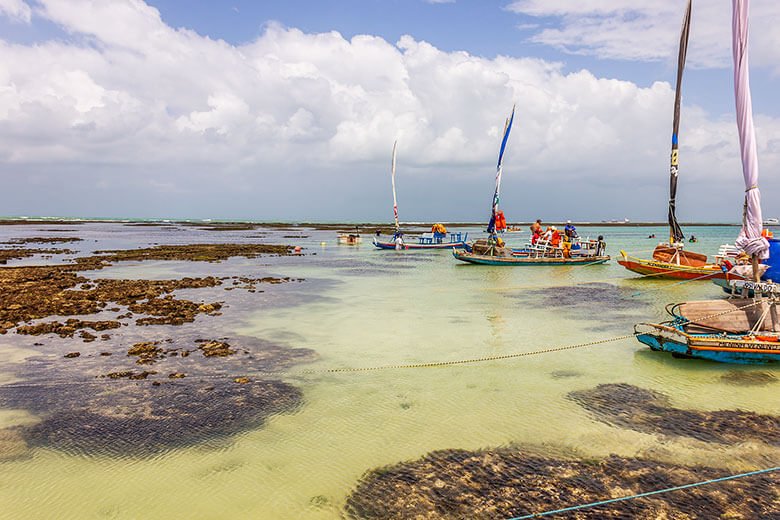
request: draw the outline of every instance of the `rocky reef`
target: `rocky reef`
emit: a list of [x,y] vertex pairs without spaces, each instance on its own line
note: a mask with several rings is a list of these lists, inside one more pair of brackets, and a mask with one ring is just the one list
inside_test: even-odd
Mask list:
[[[509,518],[681,485],[724,476],[730,472],[701,466],[693,467],[613,456],[596,460],[582,460],[543,456],[519,449],[473,451],[453,450],[436,451],[420,459],[370,471],[362,479],[347,500],[345,511],[348,517],[364,519],[484,519]],[[625,501],[569,513],[562,517],[574,519],[635,519],[639,520],[672,519],[745,519],[776,518],[780,513],[780,491],[771,473],[677,492]]]
[[623,383],[624,384],[603,384],[591,389],[571,392],[568,397],[593,414],[596,419],[612,426],[648,433],[688,437],[707,442],[730,444],[753,440],[780,447],[780,417],[741,410],[729,410],[707,411],[682,409],[671,406],[668,397],[658,392]]

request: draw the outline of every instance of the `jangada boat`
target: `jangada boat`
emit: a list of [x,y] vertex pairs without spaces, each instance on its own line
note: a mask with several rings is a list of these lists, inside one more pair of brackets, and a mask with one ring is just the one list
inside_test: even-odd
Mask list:
[[669,352],[680,357],[698,358],[721,362],[736,363],[780,363],[780,322],[777,305],[780,300],[773,298],[755,300],[743,299],[688,302],[671,306],[668,310],[673,320],[660,324],[640,323],[634,327],[639,341],[649,346],[652,350]]
[[602,264],[610,260],[609,255],[603,255],[604,241],[587,241],[582,243],[579,252],[573,253],[568,257],[564,257],[562,248],[539,248],[533,249],[527,248],[512,250],[490,239],[481,239],[470,246],[470,250],[453,250],[453,256],[458,260],[474,264],[500,266],[530,266],[591,265]]
[[749,85],[747,52],[749,0],[733,0],[733,29],[734,73],[736,108],[744,178],[746,189],[742,228],[735,244],[752,257],[752,265],[741,266],[750,269],[749,277],[753,281],[735,280],[732,292],[740,296],[726,300],[698,301],[672,305],[667,308],[673,320],[659,324],[641,323],[634,327],[638,340],[654,350],[665,351],[681,356],[733,363],[775,363],[780,361],[780,320],[777,309],[780,299],[776,285],[758,283],[760,270],[759,261],[768,257],[769,244],[763,236],[756,150]]
[[497,165],[496,182],[493,198],[491,214],[487,229],[488,238],[478,240],[470,245],[466,245],[461,249],[453,249],[454,259],[473,264],[498,266],[583,265],[602,264],[611,258],[603,253],[605,245],[600,236],[598,241],[585,241],[576,248],[570,247],[564,248],[559,244],[553,245],[545,241],[538,241],[521,249],[510,249],[499,236],[497,232],[506,230],[506,220],[502,211],[498,209],[500,197],[503,157],[513,121],[515,109],[514,106],[510,116],[506,122]]
[[670,194],[668,210],[668,221],[670,229],[669,242],[659,244],[655,249],[651,259],[640,259],[622,251],[618,263],[631,271],[644,275],[654,275],[660,278],[689,279],[709,279],[723,276],[721,268],[717,263],[708,263],[706,255],[683,250],[683,244],[685,238],[676,217],[676,196],[679,164],[678,159],[678,137],[680,118],[682,78],[686,59],[691,13],[691,1],[689,0],[686,9],[679,44],[674,111],[670,167]]
[[[432,227],[431,232],[407,239],[400,230],[395,181],[397,140],[393,146],[391,168],[391,177],[395,231],[391,239],[383,241],[374,236],[373,243],[377,248],[387,250],[445,249],[465,246],[468,234],[454,233],[449,233],[449,240],[447,240],[447,231],[443,224],[437,223]],[[416,243],[409,241],[416,239]]]

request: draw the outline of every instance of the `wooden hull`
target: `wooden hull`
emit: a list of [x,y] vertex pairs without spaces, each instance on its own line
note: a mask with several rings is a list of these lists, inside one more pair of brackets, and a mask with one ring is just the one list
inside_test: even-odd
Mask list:
[[639,324],[638,327],[648,327],[649,331],[637,333],[637,339],[654,350],[668,352],[679,356],[702,359],[719,362],[743,364],[757,364],[776,363],[780,362],[780,343],[774,342],[745,339],[738,336],[721,336],[701,334],[688,334],[675,327],[657,324]]
[[[462,248],[466,247],[464,240],[459,242],[447,242],[430,244],[426,244],[404,243],[402,249],[405,250],[414,250],[423,249],[428,250]],[[375,239],[373,243],[378,248],[384,250],[395,250],[396,246],[395,242],[383,242]]]
[[476,254],[463,251],[453,250],[453,256],[458,260],[469,263],[481,265],[504,266],[569,266],[602,264],[610,260],[610,256],[590,257],[560,258],[535,258],[512,256],[506,257],[483,255]]
[[348,245],[358,245],[361,241],[361,237],[354,235],[338,235],[338,243]]
[[709,280],[721,278],[725,279],[727,274],[722,271],[721,266],[714,264],[708,264],[698,267],[662,262],[655,260],[648,260],[631,257],[621,251],[622,258],[618,260],[618,264],[633,272],[644,275],[652,275],[657,278],[691,280],[696,279]]

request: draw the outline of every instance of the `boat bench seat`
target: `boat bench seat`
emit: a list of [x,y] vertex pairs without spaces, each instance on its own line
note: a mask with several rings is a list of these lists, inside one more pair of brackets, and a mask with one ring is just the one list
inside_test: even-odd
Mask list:
[[[736,334],[748,332],[752,329],[770,304],[766,301],[754,306],[754,299],[732,299],[730,300],[715,300],[686,302],[680,306],[680,314],[692,322],[686,326],[686,332],[710,332],[717,330]],[[777,310],[773,308],[767,314],[759,331],[770,332],[780,332],[780,321]]]

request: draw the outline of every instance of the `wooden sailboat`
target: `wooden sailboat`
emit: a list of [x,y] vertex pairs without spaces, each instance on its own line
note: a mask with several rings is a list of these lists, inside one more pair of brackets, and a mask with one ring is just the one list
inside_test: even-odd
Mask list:
[[604,255],[603,241],[584,241],[579,249],[572,249],[565,251],[562,247],[539,243],[522,249],[512,249],[506,246],[496,232],[506,228],[505,220],[499,208],[503,158],[514,117],[515,107],[513,107],[510,117],[506,121],[496,171],[496,184],[493,197],[490,219],[487,228],[488,238],[479,240],[461,250],[453,248],[453,256],[458,260],[473,264],[499,266],[538,266],[569,265],[589,265],[603,263],[609,260],[609,256]]
[[397,141],[395,141],[393,146],[391,168],[391,177],[395,231],[390,241],[383,241],[374,236],[373,243],[378,249],[393,250],[439,249],[449,249],[465,246],[468,234],[454,233],[449,233],[449,240],[447,240],[447,235],[446,228],[440,224],[436,224],[430,233],[425,233],[416,237],[416,243],[406,240],[400,230],[395,182]]
[[655,249],[651,259],[643,259],[632,256],[621,250],[621,257],[617,262],[631,271],[644,275],[654,275],[660,278],[691,279],[711,279],[725,276],[719,264],[708,262],[707,255],[683,250],[683,246],[685,237],[676,218],[676,196],[679,164],[678,159],[678,141],[680,117],[682,80],[686,58],[691,16],[691,0],[688,0],[682,27],[679,45],[674,111],[670,167],[670,194],[668,211],[669,235],[669,242],[659,244]]
[[773,284],[759,284],[759,261],[768,257],[769,244],[763,236],[758,175],[758,169],[748,72],[748,20],[749,0],[733,0],[733,42],[735,97],[744,178],[746,189],[742,228],[735,244],[752,258],[752,262],[751,283],[743,286],[745,296],[750,289],[754,294],[754,298],[745,297],[670,305],[667,309],[673,320],[660,324],[638,324],[635,328],[638,340],[654,350],[665,351],[681,356],[733,363],[780,363],[780,295]]

